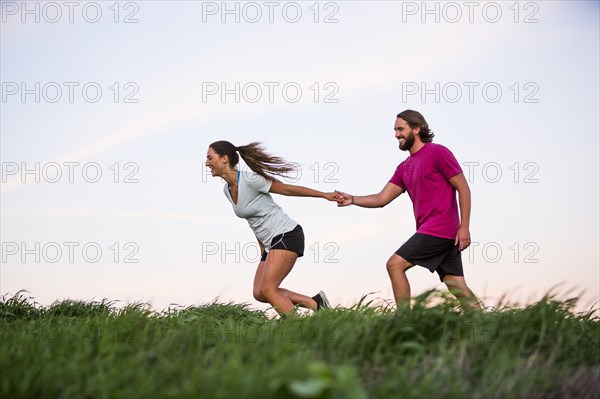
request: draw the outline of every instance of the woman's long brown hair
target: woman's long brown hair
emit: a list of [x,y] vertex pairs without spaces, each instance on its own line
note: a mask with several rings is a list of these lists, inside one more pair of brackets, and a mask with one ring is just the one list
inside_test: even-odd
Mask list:
[[274,180],[275,176],[285,177],[287,174],[296,170],[296,166],[277,156],[267,153],[261,142],[255,142],[237,147],[228,141],[223,140],[212,143],[209,147],[221,156],[228,155],[230,167],[235,167],[239,162],[239,155],[252,171],[269,180]]

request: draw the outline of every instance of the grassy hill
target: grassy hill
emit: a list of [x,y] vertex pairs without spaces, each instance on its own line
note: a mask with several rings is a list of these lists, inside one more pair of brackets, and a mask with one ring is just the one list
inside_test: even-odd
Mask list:
[[152,312],[144,304],[134,304],[118,310],[111,301],[89,302],[65,300],[46,307],[40,306],[22,292],[0,299],[0,397],[5,398],[172,398],[199,397],[236,398],[243,397],[266,398],[472,398],[600,398],[600,320],[591,313],[575,314],[573,310],[577,300],[559,301],[549,297],[524,308],[505,307],[501,309],[463,313],[452,299],[440,292],[429,292],[419,297],[412,309],[375,308],[362,301],[351,309],[324,310],[313,315],[272,319],[245,304],[222,303]]

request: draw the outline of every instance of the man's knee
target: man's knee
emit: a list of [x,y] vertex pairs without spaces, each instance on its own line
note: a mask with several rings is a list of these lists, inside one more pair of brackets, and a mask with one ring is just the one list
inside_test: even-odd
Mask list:
[[470,291],[463,276],[459,276],[451,275],[446,275],[443,280],[443,281],[452,293],[457,296],[470,296]]
[[407,261],[399,255],[396,254],[389,258],[386,264],[386,268],[389,274],[400,272],[405,272],[409,268],[413,266],[410,262]]
[[462,289],[467,288],[466,282],[464,278],[465,277],[453,275],[447,275],[443,277],[443,281],[449,289],[453,288],[457,288]]

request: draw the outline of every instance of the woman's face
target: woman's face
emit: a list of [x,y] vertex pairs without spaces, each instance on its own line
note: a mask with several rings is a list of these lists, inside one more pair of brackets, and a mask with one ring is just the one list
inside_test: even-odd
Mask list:
[[212,147],[209,147],[207,153],[206,161],[205,164],[211,171],[212,176],[215,177],[222,176],[223,169],[228,161],[227,162],[227,158],[216,153]]

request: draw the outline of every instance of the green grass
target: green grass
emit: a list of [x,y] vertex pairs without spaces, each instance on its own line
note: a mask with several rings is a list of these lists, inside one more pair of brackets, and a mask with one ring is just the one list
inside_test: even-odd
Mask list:
[[89,302],[65,300],[44,308],[21,292],[0,298],[0,398],[184,398],[188,397],[323,398],[427,398],[431,397],[466,398],[596,398],[600,391],[600,320],[592,313],[574,314],[575,300],[559,301],[550,296],[525,308],[505,307],[483,312],[462,312],[447,294],[431,291],[419,297],[411,310],[372,306],[363,300],[352,308],[320,311],[314,315],[273,319],[245,304],[215,303],[195,307],[168,309],[158,314],[141,303],[118,309],[112,301]]

